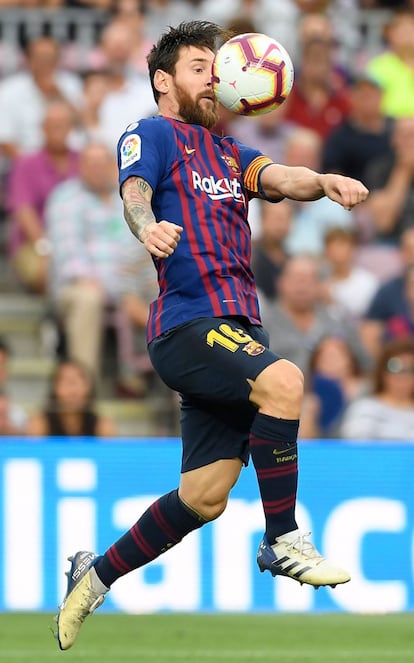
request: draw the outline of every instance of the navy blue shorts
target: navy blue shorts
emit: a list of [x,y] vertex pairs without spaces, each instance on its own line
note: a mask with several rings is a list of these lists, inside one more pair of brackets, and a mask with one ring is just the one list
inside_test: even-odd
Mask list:
[[261,326],[251,324],[244,318],[201,318],[175,328],[152,341],[149,346],[149,353],[155,369],[163,381],[172,389],[181,394],[181,422],[183,449],[182,460],[182,472],[198,468],[221,459],[240,458],[247,465],[249,457],[249,434],[253,419],[257,411],[249,399],[251,388],[246,379],[254,380],[265,368],[280,358],[268,349],[268,334]]

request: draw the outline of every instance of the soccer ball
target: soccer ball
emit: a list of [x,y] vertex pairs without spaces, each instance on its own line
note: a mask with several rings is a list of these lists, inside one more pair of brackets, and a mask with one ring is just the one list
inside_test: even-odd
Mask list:
[[294,68],[290,56],[282,45],[269,36],[259,33],[247,33],[233,37],[224,43],[218,50],[214,58],[212,68],[212,87],[218,101],[227,109],[237,114],[251,116],[267,113],[274,110],[280,106],[288,96],[292,88],[294,76]]

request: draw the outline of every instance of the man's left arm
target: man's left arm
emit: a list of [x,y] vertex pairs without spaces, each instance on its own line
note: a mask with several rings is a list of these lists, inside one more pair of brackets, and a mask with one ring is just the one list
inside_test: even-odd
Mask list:
[[260,175],[260,187],[265,196],[272,200],[287,198],[300,201],[309,201],[316,200],[325,196],[338,203],[349,211],[356,205],[362,202],[367,198],[369,191],[360,181],[337,174],[321,174],[305,167],[292,167],[276,164],[270,164],[263,169]]

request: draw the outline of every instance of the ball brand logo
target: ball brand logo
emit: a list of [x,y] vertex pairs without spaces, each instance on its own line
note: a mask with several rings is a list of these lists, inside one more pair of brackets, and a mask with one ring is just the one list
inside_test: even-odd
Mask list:
[[230,179],[226,177],[217,179],[212,175],[208,177],[202,177],[198,172],[193,170],[192,172],[193,186],[195,190],[200,190],[207,194],[212,200],[231,198],[238,202],[244,203],[244,194],[243,194],[240,182],[236,177]]
[[[263,54],[258,61],[253,65],[258,68],[262,67],[266,62],[267,59],[270,54],[274,51],[278,52],[279,50],[276,44],[277,43],[270,43]],[[281,65],[282,69],[285,65],[285,64],[282,60]]]

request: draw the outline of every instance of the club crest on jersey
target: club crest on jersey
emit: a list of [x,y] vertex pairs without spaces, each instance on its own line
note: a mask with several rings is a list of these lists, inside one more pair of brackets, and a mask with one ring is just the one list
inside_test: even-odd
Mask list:
[[236,177],[230,179],[227,177],[215,179],[213,175],[206,177],[202,177],[198,172],[193,170],[192,173],[192,177],[194,190],[198,190],[202,191],[208,195],[210,199],[217,200],[231,198],[237,202],[244,203],[244,196],[240,182]]
[[264,352],[266,348],[261,344],[255,341],[251,341],[245,345],[242,349],[245,352],[249,355],[254,356],[256,356]]
[[123,140],[120,146],[121,170],[140,160],[141,156],[141,137],[137,134],[128,134]]
[[221,158],[225,161],[226,165],[233,170],[236,174],[240,174],[240,168],[238,163],[236,159],[230,155],[224,154]]

